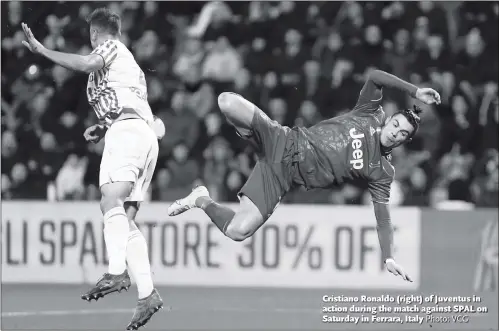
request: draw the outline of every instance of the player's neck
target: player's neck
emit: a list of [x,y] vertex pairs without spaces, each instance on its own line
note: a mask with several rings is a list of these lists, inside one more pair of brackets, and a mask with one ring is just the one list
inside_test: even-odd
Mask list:
[[392,150],[392,148],[387,147],[383,146],[380,142],[381,150],[381,152],[383,156],[386,156],[391,154]]
[[118,40],[118,37],[111,35],[102,35],[104,36],[100,36],[96,43],[97,47],[102,44],[109,40]]

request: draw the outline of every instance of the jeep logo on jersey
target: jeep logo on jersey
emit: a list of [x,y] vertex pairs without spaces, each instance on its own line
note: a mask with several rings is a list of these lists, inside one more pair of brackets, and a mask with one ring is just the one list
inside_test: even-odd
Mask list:
[[359,138],[364,138],[364,134],[362,133],[356,133],[356,129],[352,128],[349,132],[351,138],[352,137],[353,138],[352,145],[353,150],[352,155],[353,159],[350,162],[354,169],[358,170],[363,168],[364,167],[363,158],[363,153],[361,149],[362,147],[362,142]]

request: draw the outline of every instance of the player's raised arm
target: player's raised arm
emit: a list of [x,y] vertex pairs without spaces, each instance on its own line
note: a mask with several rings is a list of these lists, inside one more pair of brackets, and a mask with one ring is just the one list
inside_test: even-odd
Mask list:
[[415,99],[418,87],[395,76],[386,72],[379,70],[374,70],[369,73],[368,80],[381,89],[381,88],[385,87],[397,89],[407,93]]
[[432,103],[440,104],[440,97],[439,93],[434,90],[430,88],[420,88],[393,75],[380,70],[373,70],[369,75],[368,80],[372,81],[378,88],[387,87],[397,89],[402,91],[408,94],[412,97],[417,99],[427,104],[434,104]]
[[105,64],[103,57],[97,54],[82,55],[66,53],[50,50],[45,47],[36,39],[28,26],[23,22],[22,25],[27,41],[23,41],[23,44],[33,53],[42,55],[57,64],[72,70],[90,73],[103,68]]

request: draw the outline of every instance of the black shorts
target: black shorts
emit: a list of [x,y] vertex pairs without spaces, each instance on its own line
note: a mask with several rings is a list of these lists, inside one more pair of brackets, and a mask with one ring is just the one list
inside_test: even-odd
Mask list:
[[238,195],[245,195],[257,206],[265,221],[269,218],[279,203],[281,199],[289,190],[291,186],[294,168],[291,161],[293,141],[293,130],[272,120],[257,107],[252,122],[253,138],[259,149],[258,153],[259,159],[247,181],[240,191]]

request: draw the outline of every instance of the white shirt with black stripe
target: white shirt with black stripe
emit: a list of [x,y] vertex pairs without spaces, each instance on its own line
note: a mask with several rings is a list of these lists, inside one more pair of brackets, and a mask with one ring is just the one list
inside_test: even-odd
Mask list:
[[93,50],[92,54],[100,55],[104,61],[104,66],[100,70],[90,73],[87,86],[87,96],[89,104],[91,105],[100,121],[108,126],[122,112],[123,108],[132,108],[142,118],[150,124],[153,120],[153,115],[147,100],[147,87],[144,73],[135,60],[133,55],[124,44],[119,41],[120,40],[108,40],[98,46]]

